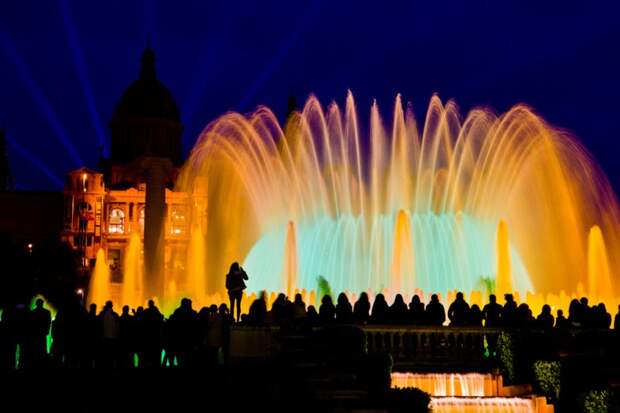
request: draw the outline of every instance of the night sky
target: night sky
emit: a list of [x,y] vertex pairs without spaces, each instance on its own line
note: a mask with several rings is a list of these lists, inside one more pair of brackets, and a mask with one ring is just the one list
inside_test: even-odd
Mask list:
[[618,193],[620,186],[618,155],[620,131],[620,1],[565,0],[479,1],[278,1],[146,1],[106,0],[88,1],[23,0],[3,2],[0,11],[0,124],[8,133],[10,162],[18,189],[60,189],[65,172],[83,165],[96,167],[102,143],[109,146],[109,123],[115,106],[125,88],[138,77],[140,56],[149,39],[156,54],[158,77],[168,86],[179,105],[185,127],[183,134],[184,151],[188,152],[204,125],[228,110],[250,111],[258,104],[268,105],[282,118],[291,92],[300,102],[314,92],[326,106],[333,98],[343,104],[347,88],[354,92],[362,122],[367,123],[370,104],[375,97],[385,117],[390,115],[397,92],[413,104],[417,117],[423,119],[430,96],[436,92],[445,101],[453,97],[464,112],[477,105],[489,105],[501,113],[520,101],[529,104],[548,121],[577,135],[606,171]]

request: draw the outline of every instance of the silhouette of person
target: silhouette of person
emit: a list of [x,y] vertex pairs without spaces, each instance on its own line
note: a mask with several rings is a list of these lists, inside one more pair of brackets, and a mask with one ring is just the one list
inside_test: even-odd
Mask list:
[[536,326],[536,320],[533,316],[532,311],[526,303],[522,303],[517,307],[516,318],[516,325],[520,328],[531,328]]
[[101,330],[103,358],[104,365],[109,368],[116,366],[118,341],[119,335],[119,317],[117,313],[113,311],[113,304],[111,301],[107,301],[99,317],[101,321]]
[[100,350],[101,342],[101,332],[100,319],[97,312],[97,304],[90,303],[87,318],[87,335],[86,339],[87,341],[85,359],[86,357],[85,363],[90,368],[96,366],[97,357]]
[[316,310],[316,309],[313,305],[309,305],[307,309],[306,320],[308,327],[312,327],[317,325],[319,321],[319,315]]
[[588,297],[582,297],[579,301],[580,306],[579,315],[581,323],[582,328],[592,328],[594,323],[594,314],[593,310],[589,307],[588,302]]
[[416,293],[412,298],[409,304],[409,322],[414,325],[420,325],[424,323],[424,303],[421,302],[420,298]]
[[159,367],[161,364],[161,355],[163,343],[164,318],[154,301],[150,299],[147,304],[147,308],[143,312],[142,316],[138,318],[142,325],[142,341],[143,359],[140,364],[149,367]]
[[600,303],[596,306],[592,306],[592,310],[595,314],[595,327],[603,329],[609,329],[611,325],[611,315],[607,311],[604,303]]
[[2,358],[0,366],[0,371],[6,371],[15,369],[18,363],[17,356],[17,347],[19,343],[19,330],[21,327],[20,323],[24,320],[20,320],[18,307],[13,303],[10,303],[4,307],[0,313],[1,318],[2,338]]
[[400,325],[407,324],[408,315],[407,306],[401,294],[397,294],[392,305],[390,306],[389,313],[389,320],[391,324],[398,324]]
[[51,323],[51,315],[50,311],[44,308],[44,301],[40,298],[36,300],[35,307],[30,313],[30,321],[29,325],[30,329],[30,339],[31,361],[34,367],[41,366],[45,360],[47,353],[47,335],[49,334]]
[[496,327],[500,325],[501,321],[502,306],[497,303],[495,294],[489,294],[489,302],[483,307],[482,314],[485,321],[485,327]]
[[377,294],[374,301],[372,306],[371,315],[370,319],[373,324],[387,324],[389,320],[389,307],[387,303],[383,294]]
[[554,325],[554,318],[551,312],[551,307],[545,303],[542,308],[541,313],[537,317],[536,321],[537,327],[543,330],[548,331],[552,329]]
[[362,292],[357,300],[354,305],[353,310],[353,318],[356,323],[367,323],[369,319],[370,304],[367,292]]
[[234,318],[235,307],[237,311],[236,321],[239,322],[241,315],[241,302],[243,291],[246,287],[244,280],[248,280],[247,274],[237,262],[233,262],[230,267],[228,274],[226,276],[226,287],[229,295],[231,314]]
[[232,316],[229,312],[227,305],[223,302],[219,307],[218,317],[221,321],[222,337],[222,343],[221,347],[223,359],[223,361],[227,361],[229,357],[230,331],[230,326],[235,322]]
[[582,319],[582,309],[580,304],[577,299],[572,299],[569,305],[569,315],[568,319],[570,326],[574,328],[578,328],[583,326]]
[[[86,355],[91,350],[87,348],[89,344],[89,322],[87,310],[83,306],[82,300],[78,297],[71,297],[67,302],[59,303],[59,309],[52,323],[52,347],[51,351],[57,365],[63,364],[69,367],[77,367],[88,366]],[[54,336],[55,332],[59,339],[59,346],[55,348],[56,343]]]
[[217,305],[213,304],[208,308],[207,325],[207,330],[205,339],[206,343],[206,363],[213,365],[217,364],[219,352],[224,342],[224,329],[223,325],[224,321],[223,317],[219,314]]
[[272,314],[273,322],[277,324],[286,324],[290,318],[288,301],[286,296],[284,293],[280,293],[275,300],[272,305]]
[[330,324],[334,322],[336,309],[332,301],[331,296],[327,295],[324,295],[321,301],[322,303],[319,309],[319,321],[323,324]]
[[135,339],[136,327],[134,317],[130,314],[128,305],[124,305],[119,319],[119,363],[120,367],[127,369],[132,367],[133,363],[133,356],[135,349]]
[[209,307],[203,306],[200,310],[197,315],[197,321],[196,323],[198,331],[198,354],[197,361],[200,366],[205,367],[209,364],[209,349],[208,334],[210,322],[211,313]]
[[566,330],[570,328],[570,326],[569,322],[564,315],[563,310],[559,309],[557,311],[557,316],[555,322],[555,328],[559,330]]
[[[430,302],[427,305],[425,311],[425,323],[428,325],[440,327],[445,322],[446,316],[444,306],[440,302],[437,294],[432,294]],[[434,333],[430,333],[428,341],[432,358],[436,356],[439,349],[438,343],[441,341],[441,334]]]
[[305,318],[306,314],[306,305],[303,300],[301,294],[297,293],[292,304],[292,317],[293,321],[297,322]]
[[337,299],[336,312],[336,322],[344,324],[351,323],[353,319],[353,310],[351,305],[347,297],[344,293],[340,293]]
[[478,327],[482,327],[482,312],[477,304],[473,304],[470,309],[469,314],[468,321],[467,325]]
[[259,296],[251,305],[249,310],[249,314],[248,323],[254,325],[262,325],[266,323],[267,309],[266,296],[266,292],[262,291]]
[[614,321],[614,328],[616,331],[620,331],[620,305],[618,305],[618,312],[615,316]]
[[461,326],[466,325],[468,320],[468,316],[470,309],[469,305],[464,299],[463,292],[458,292],[454,301],[450,305],[448,311],[448,317],[450,321],[450,325],[455,326]]
[[[489,302],[483,307],[482,314],[484,321],[484,327],[487,328],[498,327],[502,324],[501,315],[503,310],[502,306],[498,303],[495,294],[489,294]],[[498,338],[498,334],[489,333],[485,333],[485,337],[487,341],[489,352],[491,356],[495,356]]]
[[14,334],[15,339],[21,350],[17,362],[20,369],[28,367],[30,362],[29,358],[31,352],[29,347],[30,345],[29,329],[30,319],[29,321],[30,312],[26,304],[22,302],[17,304],[15,307],[15,311],[13,315],[14,319],[14,325],[15,327]]
[[176,355],[179,367],[188,367],[192,365],[195,348],[197,344],[197,327],[196,325],[197,315],[196,311],[192,309],[192,301],[188,298],[183,298],[179,307],[173,313],[170,319],[171,325],[171,331],[175,355]]
[[437,294],[433,294],[429,303],[426,307],[425,312],[425,317],[427,325],[441,326],[445,322],[446,316],[444,306],[440,302],[438,298]]
[[513,294],[504,294],[505,303],[502,309],[501,315],[502,325],[506,327],[514,327],[517,321],[517,304],[514,300]]

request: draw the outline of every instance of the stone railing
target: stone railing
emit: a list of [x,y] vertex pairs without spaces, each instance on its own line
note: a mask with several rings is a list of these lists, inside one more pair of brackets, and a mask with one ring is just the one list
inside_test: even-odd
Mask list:
[[[443,362],[450,364],[457,363],[476,364],[483,361],[485,352],[485,340],[490,341],[494,340],[499,333],[500,329],[491,329],[464,327],[455,328],[449,327],[426,327],[379,325],[358,326],[366,333],[368,353],[390,353],[395,363],[419,363],[430,362],[434,363]],[[231,356],[257,358],[269,357],[276,354],[279,350],[279,340],[274,338],[274,333],[279,333],[280,329],[276,326],[251,327],[241,326],[236,326],[231,329],[230,350]],[[318,330],[322,327],[317,327],[313,330]]]
[[[450,327],[387,325],[359,325],[358,327],[366,334],[368,354],[387,353],[391,355],[396,366],[425,368],[431,365],[448,369],[461,368],[465,369],[481,367],[481,363],[492,362],[492,353],[500,332],[505,331],[513,337],[515,349],[529,357],[545,358],[546,355],[567,352],[573,354],[587,354],[598,353],[608,356],[620,341],[620,334],[613,330],[570,330],[566,332],[474,327]],[[251,327],[247,326],[235,326],[231,328],[230,347],[231,356],[242,358],[263,358],[277,355],[280,350],[280,328],[276,326]],[[314,327],[314,332],[319,331],[323,327]]]
[[456,365],[464,367],[471,366],[476,366],[485,361],[485,352],[489,353],[484,343],[497,341],[500,329],[488,328],[464,327],[390,326],[368,325],[362,327],[367,336],[368,353],[386,352],[392,355],[395,365],[411,364],[420,365],[432,364],[452,367]]

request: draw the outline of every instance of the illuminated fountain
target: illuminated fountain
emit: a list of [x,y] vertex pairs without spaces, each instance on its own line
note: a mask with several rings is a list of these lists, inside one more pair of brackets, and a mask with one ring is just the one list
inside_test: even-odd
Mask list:
[[535,400],[522,398],[469,398],[443,397],[441,398],[432,398],[431,404],[433,412],[438,413],[540,413],[553,412],[553,408],[546,406],[538,408]]
[[111,298],[110,283],[110,272],[104,249],[99,249],[97,253],[95,267],[91,276],[88,297],[88,303],[96,303],[97,305],[101,305]]
[[283,129],[272,112],[263,106],[247,116],[236,113],[225,114],[208,125],[198,139],[178,179],[176,190],[190,194],[190,246],[171,260],[183,270],[165,275],[163,302],[186,294],[201,304],[225,297],[224,277],[231,262],[240,261],[250,276],[248,292],[303,290],[314,297],[318,275],[327,278],[333,291],[382,291],[390,296],[401,291],[407,298],[416,291],[443,293],[444,301],[458,288],[480,304],[483,298],[481,280],[494,280],[496,294],[514,290],[537,312],[545,301],[564,308],[575,294],[590,294],[593,301],[615,302],[619,244],[617,200],[606,178],[580,144],[565,132],[551,127],[527,107],[519,104],[500,116],[485,108],[474,109],[463,119],[453,101],[443,105],[437,96],[431,99],[424,123],[419,126],[409,105],[405,108],[397,96],[389,129],[382,120],[377,103],[371,106],[369,127],[360,126],[353,96],[349,93],[343,110],[334,103],[324,109],[312,95],[301,111],[292,115]]
[[143,248],[139,233],[135,232],[130,235],[129,243],[125,251],[123,266],[123,280],[121,292],[121,304],[136,308],[144,302],[142,298],[144,289],[143,285],[144,279],[143,273],[144,269],[142,253]]
[[372,104],[368,134],[362,134],[353,97],[349,94],[343,111],[334,103],[324,110],[316,98],[310,96],[302,111],[291,116],[283,131],[272,112],[262,107],[248,117],[230,112],[208,125],[198,140],[179,179],[177,189],[192,193],[198,185],[207,195],[209,208],[199,220],[205,231],[206,286],[209,293],[223,290],[223,277],[231,261],[239,260],[250,275],[249,290],[292,291],[296,288],[314,290],[318,275],[325,276],[334,290],[402,292],[409,295],[416,289],[438,292],[479,290],[482,277],[495,279],[497,292],[518,291],[522,297],[546,299],[545,294],[575,294],[581,282],[596,299],[612,299],[618,255],[618,207],[609,183],[582,147],[566,133],[551,127],[522,104],[499,116],[486,109],[474,109],[462,120],[454,103],[443,105],[437,97],[432,97],[423,127],[419,128],[409,105],[406,110],[397,96],[390,129],[384,127],[377,104]]
[[464,374],[452,373],[448,374],[438,373],[392,373],[392,388],[417,388],[434,396],[482,397],[485,396],[498,396],[500,384],[498,383],[499,377],[490,374],[470,373]]
[[490,374],[470,373],[392,373],[392,388],[417,388],[431,395],[431,404],[433,412],[449,413],[551,413],[555,410],[552,405],[547,404],[545,397],[538,397],[531,395],[531,386],[504,386],[502,376]]

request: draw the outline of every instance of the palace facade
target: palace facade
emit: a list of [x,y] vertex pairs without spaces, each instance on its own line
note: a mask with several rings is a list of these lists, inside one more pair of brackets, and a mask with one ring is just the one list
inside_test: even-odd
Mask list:
[[[126,89],[116,107],[110,124],[111,136],[110,158],[102,160],[99,171],[85,168],[72,171],[67,175],[63,193],[64,199],[64,211],[62,239],[70,243],[80,254],[83,266],[92,268],[99,249],[103,249],[110,267],[112,281],[122,281],[122,263],[131,235],[138,233],[148,249],[148,239],[165,239],[164,251],[154,251],[153,255],[163,255],[161,264],[170,265],[170,258],[175,250],[185,250],[188,239],[188,197],[185,192],[174,192],[174,184],[182,163],[181,146],[182,126],[178,107],[170,92],[157,78],[155,68],[155,54],[148,47],[143,53],[139,78]],[[146,225],[150,215],[151,222],[164,222],[159,229],[157,225]],[[145,241],[145,226],[155,227],[150,233]],[[155,206],[148,207],[149,202]]]

